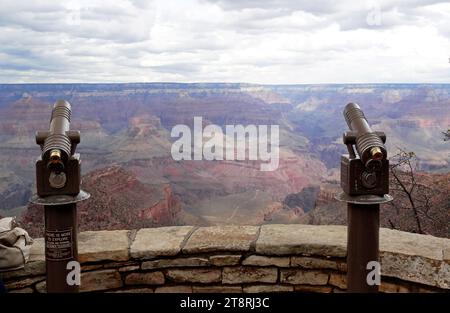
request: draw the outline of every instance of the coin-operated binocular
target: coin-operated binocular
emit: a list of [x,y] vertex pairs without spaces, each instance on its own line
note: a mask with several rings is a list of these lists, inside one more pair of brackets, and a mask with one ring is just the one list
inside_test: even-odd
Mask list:
[[80,189],[81,182],[80,163],[80,155],[74,151],[80,142],[80,132],[70,130],[71,107],[67,101],[59,100],[53,106],[51,116],[49,130],[36,133],[36,142],[41,146],[41,154],[36,163],[36,178],[37,194],[32,197],[31,202],[40,205],[44,205],[45,236],[46,282],[47,292],[52,293],[68,292],[69,293],[78,292],[78,285],[67,282],[67,277],[72,261],[78,261],[77,232],[77,203],[89,198],[89,194]]
[[350,130],[344,133],[343,138],[344,143],[347,147],[349,154],[341,156],[341,186],[344,192],[350,196],[365,195],[377,195],[382,196],[389,193],[389,163],[385,146],[386,137],[384,133],[372,130],[358,104],[353,103],[349,103],[345,108],[343,113]]
[[359,106],[354,103],[348,103],[345,108],[343,113],[350,131],[344,132],[343,141],[347,147],[349,155],[341,155],[341,186],[344,191],[337,195],[336,199],[347,203],[347,291],[352,292],[378,292],[378,285],[370,281],[368,274],[372,269],[373,264],[379,265],[379,220],[380,204],[387,203],[393,199],[389,194],[389,164],[385,147],[386,137],[384,133],[372,130]]
[[37,194],[41,197],[56,195],[77,195],[80,191],[81,178],[80,175],[80,155],[75,152],[76,147],[80,140],[80,132],[71,130],[70,129],[71,105],[66,101],[62,100],[58,100],[54,105],[51,116],[49,131],[39,132],[36,133],[36,143],[40,145],[42,153],[36,164],[36,174]]

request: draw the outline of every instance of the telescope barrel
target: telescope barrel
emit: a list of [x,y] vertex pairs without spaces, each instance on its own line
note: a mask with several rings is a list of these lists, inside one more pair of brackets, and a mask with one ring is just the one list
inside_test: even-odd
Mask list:
[[347,124],[350,129],[361,133],[368,133],[372,132],[372,130],[366,119],[364,114],[360,108],[358,104],[352,103],[348,103],[344,110],[344,116]]
[[45,140],[43,148],[43,154],[44,158],[53,160],[54,159],[61,158],[66,161],[71,154],[71,140],[67,133],[70,128],[71,106],[67,101],[63,100],[58,100],[54,105],[51,117],[48,137]]
[[356,132],[356,148],[359,155],[365,165],[370,160],[381,160],[387,158],[387,153],[382,140],[371,128],[363,112],[357,103],[350,103],[346,105],[343,114],[347,124],[351,131]]

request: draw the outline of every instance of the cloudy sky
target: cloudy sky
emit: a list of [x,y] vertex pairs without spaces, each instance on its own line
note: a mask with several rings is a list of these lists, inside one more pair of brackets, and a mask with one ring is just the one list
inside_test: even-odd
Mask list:
[[285,83],[443,82],[450,83],[450,2],[425,0],[396,1],[392,0],[347,1],[319,0],[310,1],[288,0],[181,0],[50,1],[0,0],[0,83],[43,82],[150,82],[165,81],[188,82],[238,82],[278,84]]

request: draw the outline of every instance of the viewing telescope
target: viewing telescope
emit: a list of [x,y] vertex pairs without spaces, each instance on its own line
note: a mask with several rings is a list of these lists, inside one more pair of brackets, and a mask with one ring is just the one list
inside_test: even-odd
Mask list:
[[42,153],[36,164],[37,190],[38,196],[43,197],[53,195],[77,195],[80,191],[80,156],[75,151],[77,145],[80,141],[80,131],[70,131],[71,106],[67,101],[61,100],[57,100],[53,107],[48,131],[36,133],[36,143],[40,145]]
[[[347,125],[351,129],[343,134],[343,141],[349,152],[341,156],[341,186],[343,191],[336,195],[336,199],[347,203],[347,292],[378,292],[380,282],[370,282],[369,278],[374,264],[379,264],[379,239],[380,217],[380,204],[387,203],[394,199],[389,194],[389,163],[385,146],[386,136],[383,132],[373,131],[359,105],[355,103],[348,103],[343,112]],[[374,267],[379,273],[379,268]]]
[[69,264],[79,261],[77,238],[78,231],[77,220],[77,203],[88,199],[90,195],[81,189],[81,163],[79,154],[75,152],[77,146],[80,142],[80,132],[70,130],[71,106],[66,100],[57,100],[53,107],[50,120],[49,131],[36,132],[36,143],[41,147],[41,154],[36,163],[36,180],[37,194],[32,197],[29,202],[44,206],[44,220],[45,229],[44,236],[46,272],[46,289],[48,293],[74,293],[79,291],[79,281],[70,282],[68,274]]
[[385,133],[372,130],[363,112],[357,103],[350,103],[346,105],[343,114],[350,130],[344,133],[343,140],[347,147],[349,154],[341,156],[341,186],[346,194],[351,196],[362,195],[383,195],[389,193],[389,183],[388,179],[389,163],[387,157],[387,152],[384,145],[386,138]]

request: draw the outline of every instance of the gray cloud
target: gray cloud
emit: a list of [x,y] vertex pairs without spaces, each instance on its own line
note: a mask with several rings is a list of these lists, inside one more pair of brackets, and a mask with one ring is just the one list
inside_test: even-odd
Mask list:
[[390,10],[395,7],[402,9],[416,8],[437,3],[444,3],[447,1],[439,0],[411,0],[407,1],[391,0],[375,0],[363,1],[343,0],[339,1],[331,0],[318,0],[314,1],[300,0],[241,0],[237,1],[223,0],[202,0],[202,1],[216,4],[226,10],[234,10],[255,9],[259,8],[264,9],[285,9],[291,11],[303,11],[318,15],[339,13],[343,11],[354,11],[363,8],[369,8],[376,4],[384,10]]
[[[16,1],[4,0],[0,16],[0,82],[46,82],[181,81],[208,81],[276,83],[367,82],[381,81],[392,82],[448,82],[450,49],[450,4],[437,1],[414,0],[410,1],[298,1],[254,1],[190,0],[170,1],[118,0],[105,5],[103,1],[95,0],[70,1],[58,3],[47,1]],[[380,23],[371,23],[370,16],[375,14]]]
[[[242,0],[238,1],[216,0],[202,0],[219,6],[225,10],[237,11],[254,10],[260,10],[264,12],[285,12],[285,14],[300,11],[311,14],[318,17],[326,17],[327,21],[318,25],[321,26],[335,22],[339,24],[343,30],[348,30],[360,28],[369,28],[372,26],[367,23],[367,16],[374,10],[379,10],[381,15],[384,16],[382,25],[376,25],[385,28],[417,22],[421,15],[422,7],[445,2],[441,0],[412,0],[408,1],[386,0],[373,0],[361,1],[345,0],[341,1],[329,0],[304,1],[292,0]],[[260,20],[265,18],[260,14]]]
[[316,14],[326,14],[334,12],[339,8],[339,1],[327,0],[306,1],[286,0],[241,0],[237,1],[217,0],[204,0],[218,5],[222,8],[226,10],[234,10],[253,9],[257,8],[272,9],[278,9],[299,10]]
[[188,63],[179,63],[175,64],[170,64],[154,66],[149,67],[156,72],[169,73],[185,75],[190,76],[188,75],[194,74],[200,70],[200,65],[196,64]]
[[17,27],[41,33],[63,33],[73,37],[92,38],[126,43],[146,40],[153,24],[154,14],[151,10],[145,15],[141,15],[141,10],[126,2],[112,2],[107,6],[102,3],[97,4],[94,2],[85,4],[74,1],[63,2],[65,5],[57,4],[51,5],[45,2],[41,2],[25,1],[15,6],[16,1],[12,1],[6,0],[5,5],[0,12],[0,26]]

